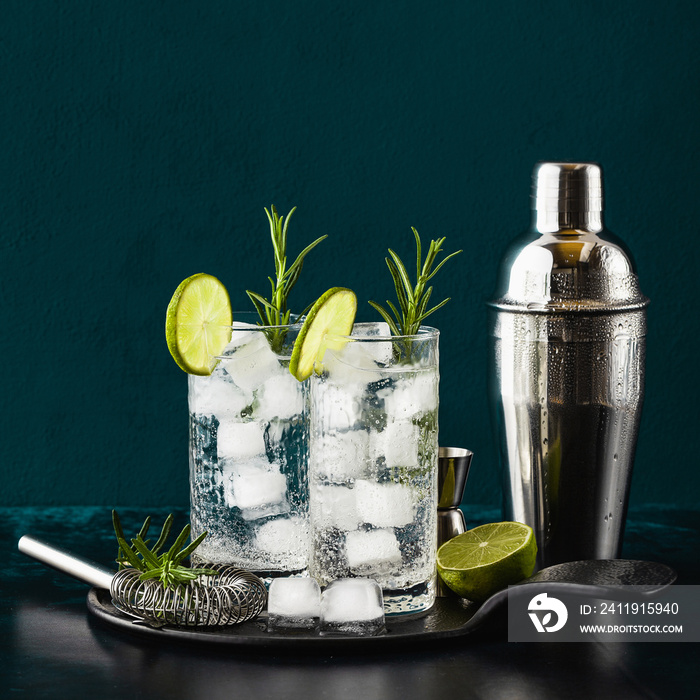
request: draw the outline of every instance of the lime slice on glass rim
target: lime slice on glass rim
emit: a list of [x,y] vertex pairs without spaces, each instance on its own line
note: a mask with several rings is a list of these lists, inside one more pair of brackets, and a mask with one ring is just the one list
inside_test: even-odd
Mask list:
[[357,299],[355,293],[346,288],[334,287],[323,294],[310,309],[295,341],[289,365],[290,372],[298,381],[303,381],[311,375],[314,370],[319,371],[325,352],[328,348],[339,349],[343,343],[329,341],[327,335],[344,336],[351,334],[357,309]]
[[462,597],[481,603],[496,592],[529,577],[533,572],[536,561],[537,546],[532,528],[519,522],[502,522],[486,524],[467,531],[444,543],[437,551],[437,566],[440,576],[449,588]]
[[220,354],[231,339],[232,314],[229,296],[225,286],[216,278],[203,272],[187,277],[176,289],[167,308],[165,329],[168,348],[177,365],[189,374],[200,375],[210,375],[216,364],[215,357]]

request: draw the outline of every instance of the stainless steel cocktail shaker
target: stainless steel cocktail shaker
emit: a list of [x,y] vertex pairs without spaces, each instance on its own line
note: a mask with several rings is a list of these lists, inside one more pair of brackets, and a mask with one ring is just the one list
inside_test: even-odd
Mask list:
[[511,245],[502,262],[494,300],[489,303],[491,350],[490,397],[502,465],[505,518],[528,523],[537,534],[539,568],[570,560],[619,558],[643,398],[647,299],[641,293],[633,260],[625,245],[603,227],[602,169],[595,163],[538,163],[533,173],[533,224],[530,231]]

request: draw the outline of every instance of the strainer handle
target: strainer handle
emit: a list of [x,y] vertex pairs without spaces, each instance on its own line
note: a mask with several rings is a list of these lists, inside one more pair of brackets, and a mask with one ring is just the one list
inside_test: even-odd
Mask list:
[[24,535],[19,539],[18,546],[19,551],[47,565],[93,586],[109,590],[115,571],[46,542],[28,535]]

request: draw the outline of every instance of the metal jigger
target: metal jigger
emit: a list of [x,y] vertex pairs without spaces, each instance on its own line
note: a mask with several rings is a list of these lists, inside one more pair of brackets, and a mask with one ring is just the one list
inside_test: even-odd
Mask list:
[[[438,455],[438,547],[454,537],[466,531],[466,524],[463,513],[459,508],[462,498],[473,454],[470,450],[462,448],[440,447]],[[451,591],[438,579],[438,595],[443,597],[449,595]]]

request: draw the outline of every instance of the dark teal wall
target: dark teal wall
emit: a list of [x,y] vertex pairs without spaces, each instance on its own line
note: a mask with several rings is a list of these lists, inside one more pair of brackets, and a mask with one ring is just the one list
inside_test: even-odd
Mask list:
[[363,321],[376,318],[366,301],[393,293],[383,259],[387,246],[410,258],[414,225],[426,239],[447,235],[447,249],[465,248],[465,253],[446,267],[436,291],[453,299],[433,320],[441,330],[441,443],[469,447],[476,453],[466,499],[481,503],[499,503],[497,461],[485,403],[486,319],[484,305],[494,283],[497,261],[507,241],[528,227],[530,172],[536,160],[598,160],[607,174],[608,224],[634,250],[644,290],[651,299],[646,403],[633,488],[632,501],[696,504],[700,487],[697,453],[698,341],[697,295],[698,115],[700,106],[699,11],[697,1],[384,2],[82,1],[5,0],[0,7],[0,231],[2,270],[3,451],[1,504],[187,505],[186,378],[167,354],[163,330],[166,304],[180,279],[200,270],[216,275],[228,286],[235,308],[247,308],[246,287],[265,291],[272,264],[263,207],[275,203],[282,212],[298,205],[291,227],[293,251],[322,233],[330,236],[310,257],[292,300],[300,309],[331,285],[346,285],[357,291]]

